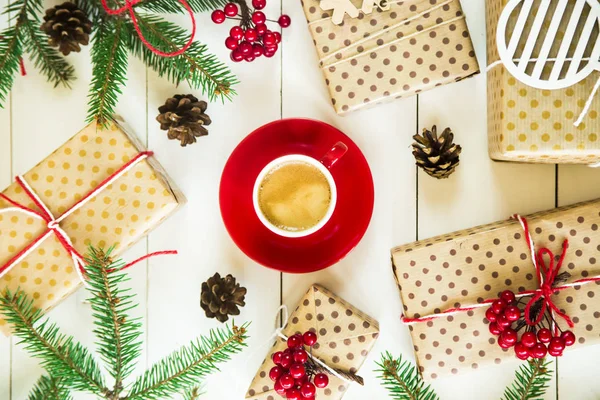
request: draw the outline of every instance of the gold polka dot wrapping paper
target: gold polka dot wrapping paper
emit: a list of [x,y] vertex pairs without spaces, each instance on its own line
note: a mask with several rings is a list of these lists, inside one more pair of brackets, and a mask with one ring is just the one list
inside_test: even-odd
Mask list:
[[[591,164],[600,162],[600,96],[596,95],[586,116],[578,127],[573,126],[600,75],[597,71],[579,83],[565,89],[553,90],[543,90],[530,87],[518,81],[498,62],[499,56],[496,44],[496,31],[498,20],[507,0],[487,0],[486,5],[487,29],[487,60],[490,67],[487,74],[488,122],[488,140],[490,157],[495,160],[541,163],[558,163]],[[559,34],[564,34],[569,18],[565,18],[559,29]],[[549,58],[555,58],[560,46],[553,46],[549,54]],[[538,43],[533,52],[532,59],[539,53],[542,43]],[[575,2],[569,1],[567,7],[567,13],[571,12]],[[518,48],[523,48],[527,37],[523,37]],[[509,27],[514,26],[516,17],[509,20]],[[545,24],[542,28],[542,37],[549,27]],[[553,66],[549,62],[548,69]],[[534,9],[540,4],[534,4]]]
[[[494,298],[507,289],[516,292],[538,289],[538,283],[521,225],[516,220],[506,220],[392,248],[393,271],[399,288],[405,316],[412,318],[428,315],[456,307],[473,305],[485,299]],[[410,325],[409,328],[419,369],[426,379],[466,372],[485,366],[507,362],[519,362],[512,349],[502,349],[488,329],[485,313],[488,307],[481,308]],[[530,215],[526,218],[536,248],[547,247],[555,254],[560,254],[563,241],[568,238],[569,246],[561,270],[570,273],[567,283],[583,278],[600,275],[600,199]],[[560,310],[570,316],[575,324],[573,331],[577,338],[575,348],[600,342],[600,305],[597,300],[600,296],[600,286],[597,282],[572,287],[552,296],[552,300]]]
[[[344,114],[361,108],[397,98],[406,97],[435,87],[464,79],[480,72],[461,5],[459,0],[409,0],[389,3],[389,10],[383,12],[375,6],[371,14],[360,13],[357,19],[345,15],[342,25],[335,25],[331,20],[332,11],[322,11],[319,0],[303,0],[304,10],[334,107],[338,114]],[[353,4],[361,8],[361,0],[352,0]]]
[[[66,233],[79,253],[86,254],[88,246],[106,247],[115,246],[114,254],[120,254],[149,232],[185,202],[185,198],[153,156],[139,163],[61,222],[60,226]],[[103,130],[97,128],[95,123],[90,124],[23,176],[26,181],[54,216],[60,215],[144,149],[139,139],[124,128],[124,122],[120,121]],[[8,289],[14,292],[19,288],[27,293],[34,301],[34,306],[43,310],[49,310],[75,291],[81,283],[71,256],[55,236],[50,234],[35,250],[9,270],[0,280],[0,290]],[[0,266],[5,264],[15,255],[48,229],[45,222],[16,211],[0,214]],[[2,192],[8,197],[36,211],[40,211],[19,185],[14,183]],[[0,317],[0,331],[6,334],[11,333],[8,324]],[[13,206],[0,198],[0,209]]]
[[[312,354],[331,368],[360,374],[359,370],[379,336],[379,326],[377,322],[327,289],[319,285],[312,285],[294,310],[282,332],[286,337],[312,330],[318,335],[318,342],[313,348]],[[269,377],[269,371],[273,367],[272,354],[287,349],[287,342],[281,338],[277,338],[255,376],[246,395],[246,399],[259,400],[275,400],[281,398],[273,389],[274,383]],[[329,374],[329,384],[327,388],[317,390],[316,399],[340,400],[353,384]]]

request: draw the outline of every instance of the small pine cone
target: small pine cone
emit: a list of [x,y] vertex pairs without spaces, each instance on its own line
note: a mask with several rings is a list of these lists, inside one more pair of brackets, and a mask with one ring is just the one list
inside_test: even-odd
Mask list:
[[247,292],[246,288],[242,287],[237,283],[235,278],[230,274],[223,278],[217,272],[215,275],[202,284],[201,295],[201,306],[208,318],[215,318],[221,322],[226,322],[230,315],[240,315],[239,307],[245,306],[245,296]]
[[413,138],[415,141],[412,145],[413,149],[412,153],[416,160],[417,166],[421,168],[429,175],[438,179],[448,178],[452,174],[459,163],[459,155],[461,151],[461,146],[453,143],[453,134],[450,128],[446,128],[438,138],[437,133],[437,129],[434,124],[431,131],[423,128],[423,135],[414,134]]
[[54,47],[58,47],[62,54],[66,56],[72,52],[80,52],[81,48],[80,45],[88,45],[89,41],[89,36],[92,30],[92,24],[85,13],[73,3],[69,2],[64,3],[56,6],[45,11],[44,21],[41,26],[41,30],[49,36],[49,44]]
[[205,112],[208,104],[204,101],[200,101],[189,93],[188,95],[176,95],[166,100],[165,104],[159,107],[159,114],[156,119],[161,125],[161,129],[168,131],[167,135],[169,139],[176,139],[180,141],[182,147],[196,142],[196,138],[208,135],[208,130],[204,127],[211,124],[211,119]]

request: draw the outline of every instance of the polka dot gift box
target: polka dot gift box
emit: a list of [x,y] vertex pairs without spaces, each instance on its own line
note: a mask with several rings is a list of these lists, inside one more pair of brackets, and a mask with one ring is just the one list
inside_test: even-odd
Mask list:
[[[342,374],[346,372],[359,374],[359,370],[376,341],[379,335],[379,326],[377,322],[325,288],[319,285],[313,285],[309,289],[290,316],[288,322],[283,328],[281,334],[288,338],[295,334],[310,331],[317,334],[317,342],[312,348],[312,355],[332,369],[338,370]],[[288,349],[287,342],[283,337],[278,337],[261,365],[250,386],[246,395],[246,399],[257,400],[275,400],[283,398],[274,390],[274,382],[269,378],[269,373],[274,364],[272,360],[273,354]],[[316,398],[326,400],[339,400],[355,383],[351,383],[339,376],[329,375],[329,384],[324,388],[317,388]]]
[[459,0],[428,0],[382,1],[382,8],[373,5],[374,0],[342,0],[341,3],[349,1],[359,9],[367,9],[367,13],[358,10],[355,19],[345,12],[341,24],[335,24],[332,19],[335,9],[324,11],[327,0],[303,0],[304,10],[334,107],[337,113],[341,114],[396,98],[406,97],[422,91],[469,77],[480,72],[463,12]]
[[[487,74],[488,90],[488,140],[490,157],[495,160],[543,163],[572,163],[591,164],[600,162],[600,96],[595,96],[583,121],[578,127],[573,126],[600,76],[597,70],[580,82],[568,88],[556,90],[543,90],[530,87],[515,79],[499,61],[499,56],[496,44],[496,29],[499,17],[508,0],[486,0],[487,26],[487,60],[489,65]],[[565,18],[559,29],[559,34],[563,35],[569,19]],[[549,54],[550,58],[556,57],[559,47],[554,45]],[[575,2],[570,0],[567,4],[567,16],[571,13]],[[532,55],[534,59],[541,49],[540,40]],[[519,44],[519,49],[523,49],[526,41],[526,35]],[[549,26],[545,24],[540,35],[543,38]],[[509,20],[508,26],[513,28],[516,17]],[[540,0],[536,0],[535,10],[539,5]],[[552,67],[552,63],[548,63],[548,68]]]
[[[37,308],[48,310],[75,291],[81,284],[81,271],[76,260],[85,254],[89,245],[104,247],[115,246],[115,254],[121,253],[159,224],[185,202],[185,198],[168,177],[155,158],[146,152],[138,139],[124,130],[121,123],[114,123],[108,129],[99,130],[93,122],[4,190],[0,196],[0,290],[8,289],[14,292],[19,288],[28,293]],[[0,317],[0,331],[9,334],[8,324]]]
[[[533,352],[515,344],[504,342],[510,335],[496,332],[501,319],[495,311],[507,310],[501,318],[510,318],[513,310],[518,317],[501,326],[516,330],[519,341],[527,343],[524,333],[534,332],[532,339],[541,341],[539,347],[544,355],[560,355],[564,351],[600,342],[600,304],[597,300],[600,296],[600,199],[548,211],[460,231],[397,247],[392,250],[393,269],[404,307],[403,321],[409,328],[419,369],[426,379],[462,373],[490,365],[511,362],[516,365]],[[541,317],[540,323],[555,331],[541,333],[540,325],[528,325],[524,320],[526,314],[534,324],[535,317]],[[495,302],[508,297],[513,299],[513,303]],[[553,347],[552,341],[562,342],[562,349]],[[539,275],[532,259],[533,254],[540,271]],[[524,311],[531,302],[530,314]],[[548,271],[554,271],[555,277],[549,276]],[[533,244],[533,253],[528,244]],[[529,354],[520,354],[524,349]],[[559,340],[553,336],[567,338]]]

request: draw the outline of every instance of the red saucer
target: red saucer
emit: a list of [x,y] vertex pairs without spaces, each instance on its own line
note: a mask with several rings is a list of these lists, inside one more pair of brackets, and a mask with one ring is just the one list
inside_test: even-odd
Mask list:
[[[294,273],[306,273],[323,269],[337,262],[358,244],[367,229],[372,215],[374,200],[374,190],[372,176],[366,159],[355,143],[338,129],[319,121],[304,119],[285,119],[270,123],[257,129],[246,137],[233,152],[225,165],[220,184],[220,205],[222,217],[229,234],[240,249],[253,260],[263,265],[280,271]],[[286,238],[277,235],[262,225],[255,213],[252,200],[253,185],[260,171],[273,159],[290,154],[304,154],[320,160],[338,140],[348,145],[348,152],[330,169],[337,186],[338,199],[335,211],[326,225],[314,234],[300,238]]]

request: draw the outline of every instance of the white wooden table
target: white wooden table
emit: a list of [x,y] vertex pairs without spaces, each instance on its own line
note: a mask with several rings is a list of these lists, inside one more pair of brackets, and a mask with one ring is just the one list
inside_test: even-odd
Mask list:
[[[130,59],[129,80],[117,110],[147,143],[186,194],[190,203],[125,255],[130,259],[151,251],[178,248],[180,256],[157,258],[132,270],[132,285],[141,304],[135,313],[143,318],[146,341],[138,372],[218,323],[205,318],[199,306],[200,283],[217,271],[223,274],[232,273],[248,289],[247,304],[238,320],[252,320],[249,348],[207,381],[205,400],[241,400],[266,351],[258,347],[272,334],[274,314],[281,303],[294,307],[309,285],[316,282],[326,286],[380,321],[382,336],[360,372],[367,379],[364,387],[353,386],[344,399],[350,400],[387,398],[373,371],[375,361],[385,349],[413,360],[411,340],[407,328],[400,323],[401,304],[388,259],[391,246],[501,219],[513,213],[529,213],[600,196],[600,172],[581,166],[525,165],[492,162],[487,155],[485,74],[422,94],[343,117],[336,116],[330,102],[299,0],[269,0],[266,15],[277,16],[281,10],[292,17],[292,26],[285,31],[282,49],[273,59],[231,65],[241,81],[234,103],[211,104],[208,111],[213,120],[209,136],[184,150],[168,139],[155,120],[157,108],[168,96],[189,91],[186,87],[175,88],[135,59]],[[343,261],[323,271],[304,275],[286,275],[257,265],[237,249],[224,228],[218,209],[219,176],[230,152],[252,130],[272,120],[290,117],[307,117],[322,120],[340,128],[362,148],[370,164],[375,181],[376,199],[372,222],[361,244]],[[84,126],[87,88],[91,76],[88,48],[68,58],[76,66],[78,78],[72,90],[52,88],[27,60],[28,76],[18,77],[6,108],[0,111],[0,187],[8,185],[15,174],[22,174]],[[437,181],[416,170],[410,148],[412,134],[432,125],[451,126],[463,148],[460,167],[449,180]],[[545,399],[594,399],[600,397],[600,382],[596,374],[600,347],[569,352],[553,365],[557,372]],[[505,385],[512,381],[517,361],[432,383],[442,399],[499,399]],[[22,400],[43,370],[11,339],[0,337],[0,399]],[[49,316],[84,344],[93,345],[91,313],[82,290],[51,312]],[[485,35],[484,0],[462,0],[481,66],[485,68]],[[199,36],[223,59],[229,59],[223,44],[229,27],[212,25],[209,14],[199,15]],[[78,394],[75,399],[89,398]]]

